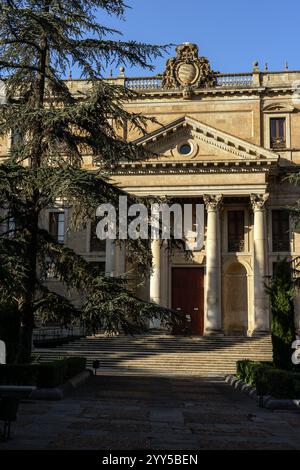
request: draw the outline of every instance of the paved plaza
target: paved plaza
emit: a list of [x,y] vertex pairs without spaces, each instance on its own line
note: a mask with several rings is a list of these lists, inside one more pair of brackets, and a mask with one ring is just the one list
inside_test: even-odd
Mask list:
[[29,401],[21,403],[18,421],[13,427],[13,439],[6,443],[0,443],[0,451],[4,449],[58,449],[117,450],[160,449],[175,450],[230,449],[300,449],[300,412],[272,411],[258,408],[255,401],[247,396],[235,391],[220,379],[186,378],[92,376],[90,380],[62,401]]

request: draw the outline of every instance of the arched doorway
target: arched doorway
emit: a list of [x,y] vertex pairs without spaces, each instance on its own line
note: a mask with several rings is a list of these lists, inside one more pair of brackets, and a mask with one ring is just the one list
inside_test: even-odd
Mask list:
[[225,334],[237,335],[241,334],[246,336],[248,328],[248,297],[247,274],[246,268],[240,262],[235,262],[230,265],[225,274],[223,286],[223,327]]

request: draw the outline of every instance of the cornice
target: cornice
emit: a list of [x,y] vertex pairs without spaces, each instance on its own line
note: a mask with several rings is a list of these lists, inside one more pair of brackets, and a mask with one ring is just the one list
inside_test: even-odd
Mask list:
[[[217,88],[193,89],[193,95],[198,97],[215,96],[230,96],[253,95],[268,95],[281,93],[282,94],[292,94],[294,90],[291,85],[279,85],[266,86],[240,87],[233,88],[232,86],[224,86]],[[141,100],[152,98],[166,98],[166,97],[183,99],[182,94],[182,90],[178,89],[172,90],[167,90],[160,89],[156,90],[139,90],[131,99],[132,101]]]
[[112,165],[111,169],[113,174],[122,175],[130,175],[169,174],[195,174],[212,173],[216,174],[233,173],[267,173],[272,169],[277,167],[277,162],[273,162],[268,160],[248,161],[211,161],[169,162],[171,161],[148,162],[139,162],[133,163],[125,162],[118,165]]

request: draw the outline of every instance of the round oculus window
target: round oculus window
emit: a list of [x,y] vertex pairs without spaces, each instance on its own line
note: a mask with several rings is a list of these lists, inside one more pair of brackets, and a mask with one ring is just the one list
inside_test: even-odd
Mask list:
[[179,148],[179,153],[182,155],[187,155],[191,153],[192,149],[191,145],[189,143],[186,143],[182,144]]

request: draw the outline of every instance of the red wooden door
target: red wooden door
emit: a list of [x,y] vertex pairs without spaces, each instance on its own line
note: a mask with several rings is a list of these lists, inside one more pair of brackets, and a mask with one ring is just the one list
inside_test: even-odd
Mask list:
[[181,317],[181,321],[174,329],[173,333],[178,335],[180,334],[203,335],[204,325],[204,273],[203,268],[172,268],[172,308],[178,311]]

